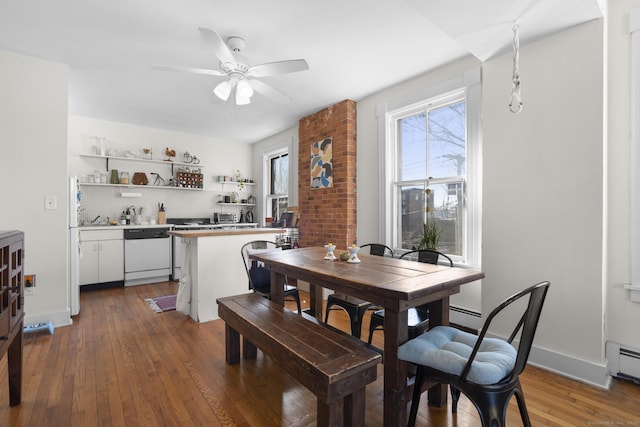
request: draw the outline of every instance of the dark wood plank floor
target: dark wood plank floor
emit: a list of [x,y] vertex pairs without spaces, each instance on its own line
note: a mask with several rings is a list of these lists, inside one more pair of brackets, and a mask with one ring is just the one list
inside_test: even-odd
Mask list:
[[[257,360],[244,361],[238,365],[227,366],[224,357],[224,324],[220,321],[197,324],[180,312],[152,313],[143,298],[177,293],[177,283],[170,282],[158,284],[81,293],[81,314],[75,317],[73,327],[57,328],[54,334],[34,333],[25,335],[23,393],[21,406],[9,408],[6,355],[0,362],[0,426],[301,426],[315,426],[315,397],[280,368],[259,353]],[[640,425],[640,386],[615,380],[610,391],[604,391],[529,366],[522,380],[533,425],[588,426]],[[451,415],[450,406],[442,408],[429,407],[424,398],[419,413],[418,426],[479,426],[478,415],[467,398],[461,397],[458,415]],[[382,426],[382,364],[378,380],[367,388],[367,426]],[[344,330],[348,328],[347,317],[338,311],[331,314],[330,323]],[[508,426],[522,425],[514,401],[508,411]],[[377,332],[374,343],[382,346],[382,334]],[[367,314],[363,330],[365,339],[369,316]]]

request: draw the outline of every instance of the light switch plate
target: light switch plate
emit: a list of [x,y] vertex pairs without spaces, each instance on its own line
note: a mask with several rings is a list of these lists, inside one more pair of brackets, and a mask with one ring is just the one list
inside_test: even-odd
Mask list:
[[45,196],[45,210],[56,210],[57,208],[57,197],[55,196]]

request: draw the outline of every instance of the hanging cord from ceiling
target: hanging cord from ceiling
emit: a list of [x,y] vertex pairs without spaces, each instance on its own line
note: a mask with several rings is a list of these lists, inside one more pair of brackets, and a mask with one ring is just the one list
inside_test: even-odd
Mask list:
[[512,75],[513,85],[511,92],[511,97],[509,105],[509,109],[512,113],[517,114],[522,111],[523,105],[521,95],[520,81],[519,64],[519,25],[515,24],[513,27],[513,71]]

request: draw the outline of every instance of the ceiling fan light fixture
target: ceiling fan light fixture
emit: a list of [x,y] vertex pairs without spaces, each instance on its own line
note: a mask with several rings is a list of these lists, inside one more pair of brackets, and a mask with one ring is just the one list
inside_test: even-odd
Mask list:
[[253,94],[254,92],[252,86],[244,79],[243,79],[238,82],[236,90],[236,96],[249,99]]
[[214,89],[214,94],[220,98],[221,100],[225,101],[229,98],[231,91],[232,87],[230,81],[226,80],[228,81],[224,81],[217,85]]
[[248,97],[242,97],[240,94],[236,93],[236,105],[246,105],[250,104],[250,98]]

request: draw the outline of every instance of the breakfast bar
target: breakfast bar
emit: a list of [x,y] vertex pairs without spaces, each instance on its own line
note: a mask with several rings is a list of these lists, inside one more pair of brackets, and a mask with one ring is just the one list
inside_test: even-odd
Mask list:
[[282,230],[278,228],[253,228],[251,229],[236,229],[171,231],[167,233],[181,238],[181,255],[182,275],[180,289],[178,295],[178,302],[184,296],[183,292],[188,292],[187,296],[190,301],[190,317],[197,322],[205,322],[218,319],[216,299],[249,292],[248,281],[242,262],[240,249],[244,243],[255,240],[265,240],[274,241],[282,234]]

